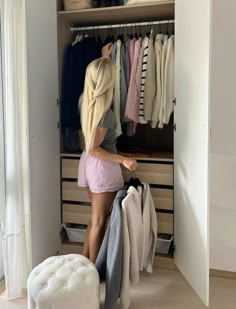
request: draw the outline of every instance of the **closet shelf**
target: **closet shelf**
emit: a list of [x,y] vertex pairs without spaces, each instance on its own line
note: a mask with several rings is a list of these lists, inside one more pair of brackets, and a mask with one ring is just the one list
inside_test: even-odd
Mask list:
[[58,14],[59,17],[73,24],[80,25],[91,25],[119,23],[123,23],[138,22],[159,20],[172,19],[174,18],[174,0],[162,0],[155,3],[149,3],[138,5],[127,5],[112,7],[96,8],[83,10],[71,11],[59,11]]
[[[171,162],[169,163],[174,162],[173,153],[163,152],[152,152],[152,156],[150,157],[143,157],[135,156],[131,158],[133,158],[140,161],[144,160],[145,161],[156,161]],[[65,153],[61,153],[61,158],[66,158],[64,157],[71,158],[79,158],[81,157],[81,153],[67,153],[63,152]]]

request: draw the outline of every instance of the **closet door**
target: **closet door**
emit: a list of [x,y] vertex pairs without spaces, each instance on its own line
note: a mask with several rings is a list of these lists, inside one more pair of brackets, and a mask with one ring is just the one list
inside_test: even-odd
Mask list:
[[175,39],[176,60],[175,73],[175,88],[176,104],[174,114],[176,129],[174,136],[174,156],[175,160],[174,175],[174,198],[175,220],[174,224],[175,242],[175,261],[176,265],[205,304],[208,305],[209,301],[209,236],[208,189],[209,125],[209,80],[210,26],[210,0],[176,0],[175,20],[176,18],[175,31],[176,36]]
[[30,150],[31,218],[31,230],[30,235],[31,239],[32,263],[33,267],[49,256],[55,255],[60,249],[60,175],[59,135],[59,131],[57,127],[57,123],[59,119],[59,113],[57,104],[58,92],[58,75],[57,52],[57,14],[56,1],[25,0],[26,18],[26,33],[27,55],[29,122]]

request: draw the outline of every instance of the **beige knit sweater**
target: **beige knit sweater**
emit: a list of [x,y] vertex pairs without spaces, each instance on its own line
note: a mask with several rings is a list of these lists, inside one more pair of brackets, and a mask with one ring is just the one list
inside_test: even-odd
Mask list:
[[155,252],[157,233],[157,222],[155,210],[152,198],[148,184],[143,183],[144,187],[142,190],[140,186],[137,191],[133,186],[128,189],[128,194],[122,202],[123,228],[123,255],[122,278],[120,297],[121,308],[125,309],[129,308],[130,302],[130,283],[135,284],[139,283],[139,271],[144,269],[152,273],[152,265]]

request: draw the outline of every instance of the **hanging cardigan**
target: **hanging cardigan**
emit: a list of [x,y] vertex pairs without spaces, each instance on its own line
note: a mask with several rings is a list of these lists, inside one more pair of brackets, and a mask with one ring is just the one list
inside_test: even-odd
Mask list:
[[144,188],[139,187],[137,191],[134,187],[129,187],[127,196],[123,199],[122,204],[123,226],[123,255],[122,278],[120,297],[120,301],[122,309],[127,309],[130,304],[130,297],[129,293],[130,289],[130,282],[136,285],[139,281],[139,271],[145,269],[149,272],[152,272],[152,265],[154,257],[157,235],[157,220],[154,205],[148,184],[143,183]]
[[174,35],[173,35],[168,39],[167,50],[164,77],[164,88],[163,109],[164,112],[163,115],[163,120],[164,124],[168,124],[169,123],[170,117],[174,109],[174,103],[173,105],[174,95]]
[[127,96],[129,84],[130,76],[130,68],[129,49],[129,41],[131,40],[129,40],[124,44],[122,45],[121,50],[121,70],[120,91],[121,119],[121,123],[125,123],[125,122],[129,121],[125,116],[125,112]]
[[156,128],[157,125],[159,120],[159,115],[160,111],[162,94],[161,75],[161,70],[162,50],[162,41],[164,37],[164,35],[162,34],[157,34],[155,38],[154,48],[155,52],[156,68],[156,95],[154,100],[152,116],[152,122],[151,124],[152,128]]
[[145,83],[144,100],[144,117],[145,121],[150,121],[152,118],[152,113],[154,100],[156,93],[156,76],[155,72],[156,66],[153,37],[153,32],[151,32],[149,40],[148,54],[147,63],[146,79]]
[[133,60],[131,74],[128,92],[127,99],[126,103],[125,116],[130,119],[134,122],[134,133],[135,131],[136,125],[139,121],[139,94],[136,83],[136,72],[140,54],[142,40],[140,37],[135,43],[135,47]]
[[113,110],[115,115],[116,123],[116,127],[115,131],[116,137],[120,136],[122,132],[121,128],[120,115],[120,103],[121,97],[120,90],[120,86],[121,66],[121,44],[122,44],[120,40],[116,40],[118,41],[113,44],[112,51],[110,57],[112,62],[116,65],[116,75],[115,79],[114,96]]
[[160,110],[159,115],[159,122],[158,126],[159,128],[163,128],[164,120],[164,108],[165,94],[164,96],[165,90],[164,80],[165,78],[165,68],[167,52],[168,40],[168,35],[165,35],[164,38],[163,46],[162,51],[161,68],[161,83],[162,93]]
[[[146,124],[147,123],[144,118],[144,99],[145,83],[146,79],[147,63],[148,55],[149,43],[149,39],[146,35],[145,37],[142,44],[143,56],[140,60],[141,61],[138,66],[136,78],[137,82],[140,83],[140,94],[139,113],[139,123],[144,124]],[[140,73],[141,71],[141,77],[139,81]],[[141,62],[141,66],[140,64]]]

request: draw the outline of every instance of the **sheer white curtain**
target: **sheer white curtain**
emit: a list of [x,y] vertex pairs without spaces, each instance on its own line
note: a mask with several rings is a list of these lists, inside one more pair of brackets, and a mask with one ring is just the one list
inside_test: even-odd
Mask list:
[[9,299],[22,296],[22,288],[26,288],[26,281],[30,264],[29,229],[29,171],[28,120],[26,74],[26,55],[25,32],[25,17],[24,0],[0,0],[1,10],[1,34],[2,56],[3,86],[3,103],[4,125],[5,155],[5,196],[1,211],[1,227],[4,267],[7,295]]

